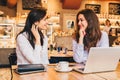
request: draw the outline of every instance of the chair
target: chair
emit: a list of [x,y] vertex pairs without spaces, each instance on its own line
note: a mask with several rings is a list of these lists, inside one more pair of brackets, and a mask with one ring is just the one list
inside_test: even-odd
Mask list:
[[8,58],[9,60],[10,65],[16,65],[17,63],[17,58],[16,53],[10,53]]
[[15,53],[15,48],[0,48],[0,68],[3,68],[7,67],[5,68],[10,67],[10,64],[9,59],[10,53]]
[[8,57],[9,61],[10,68],[11,74],[11,79],[10,80],[14,79],[13,78],[12,65],[16,65],[17,63],[17,57],[15,52],[11,53],[10,53]]

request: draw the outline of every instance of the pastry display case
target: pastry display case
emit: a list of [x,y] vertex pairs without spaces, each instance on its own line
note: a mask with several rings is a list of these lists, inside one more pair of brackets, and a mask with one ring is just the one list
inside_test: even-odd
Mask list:
[[15,24],[11,23],[13,24],[9,23],[0,23],[0,48],[14,48],[15,46]]

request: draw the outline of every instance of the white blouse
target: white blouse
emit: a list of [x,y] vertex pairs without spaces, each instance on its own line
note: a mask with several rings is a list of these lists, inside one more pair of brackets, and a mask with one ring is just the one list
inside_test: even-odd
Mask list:
[[[74,60],[78,63],[85,62],[87,59],[88,55],[88,51],[84,50],[84,45],[82,45],[78,44],[74,39],[73,42],[73,49],[74,55],[73,56]],[[102,36],[99,42],[97,43],[97,47],[109,47],[109,43],[108,34],[107,33],[102,31]]]
[[33,49],[33,48],[29,42],[27,38],[28,37],[25,32],[23,33],[19,35],[18,34],[16,45],[17,60],[17,64],[49,64],[48,57],[48,49],[47,51],[48,45],[48,40],[47,36],[44,36],[44,40],[43,38],[44,43],[43,46],[39,45],[35,45],[35,49]]

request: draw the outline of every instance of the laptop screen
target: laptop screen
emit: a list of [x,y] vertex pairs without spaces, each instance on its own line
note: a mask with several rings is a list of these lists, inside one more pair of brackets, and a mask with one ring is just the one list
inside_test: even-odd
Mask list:
[[120,57],[120,47],[92,47],[89,52],[89,55],[86,63],[84,69],[80,70],[82,69],[76,68],[75,70],[79,72],[86,73],[100,72],[109,71],[114,71],[116,68],[118,64]]

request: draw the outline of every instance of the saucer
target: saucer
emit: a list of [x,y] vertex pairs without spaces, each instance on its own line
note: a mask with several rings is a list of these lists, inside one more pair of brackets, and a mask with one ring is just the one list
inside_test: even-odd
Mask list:
[[68,70],[63,70],[65,71],[62,70],[58,70],[56,67],[55,69],[56,71],[61,72],[68,72],[72,71],[72,68],[69,67]]

